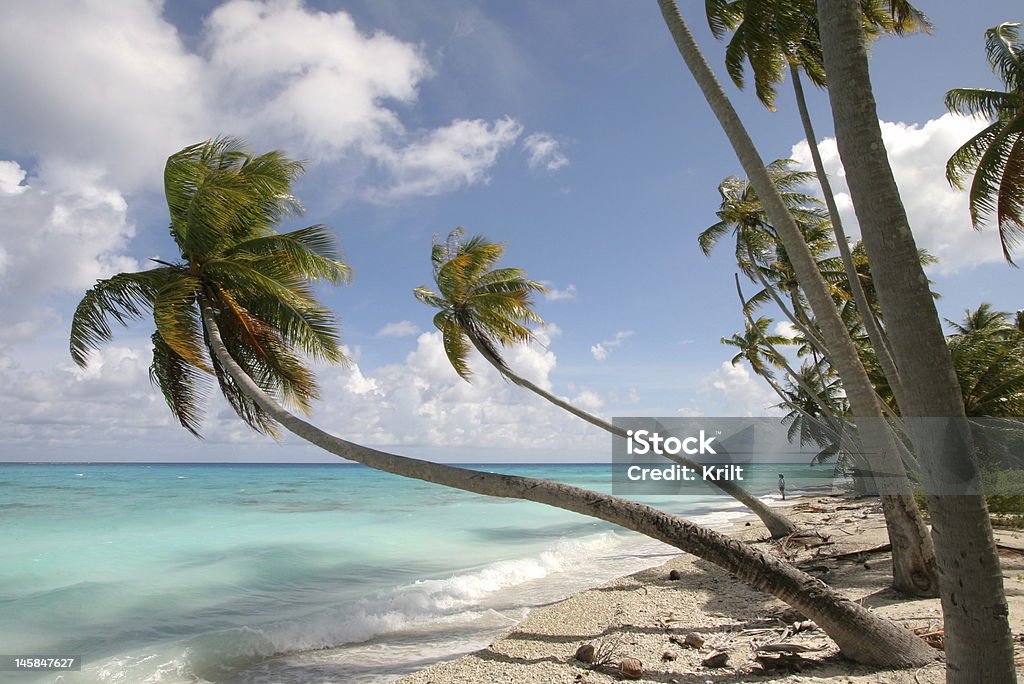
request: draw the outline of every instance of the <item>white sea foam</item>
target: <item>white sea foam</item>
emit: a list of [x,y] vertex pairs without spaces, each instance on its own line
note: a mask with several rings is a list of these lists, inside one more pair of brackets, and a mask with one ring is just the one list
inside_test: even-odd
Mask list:
[[[485,645],[495,634],[521,621],[529,607],[556,600],[627,572],[635,571],[662,562],[661,555],[672,548],[641,536],[607,531],[581,538],[558,540],[536,556],[493,563],[444,578],[417,581],[351,604],[334,606],[305,617],[209,633],[170,645],[163,651],[115,657],[64,679],[69,684],[85,682],[165,684],[221,680],[226,673],[255,668],[269,659],[309,659],[307,654],[317,652],[322,661],[325,649],[336,649],[338,660],[348,662],[372,659],[372,640],[380,638],[411,641],[405,652],[410,662],[421,662],[450,657],[454,647],[462,653]],[[279,671],[274,676],[284,682],[289,676]],[[725,521],[732,513],[722,513],[715,521]]]

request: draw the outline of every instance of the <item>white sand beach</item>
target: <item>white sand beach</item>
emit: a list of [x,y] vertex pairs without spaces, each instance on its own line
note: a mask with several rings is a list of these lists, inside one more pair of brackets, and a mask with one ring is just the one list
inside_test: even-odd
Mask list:
[[[686,684],[761,681],[836,683],[863,682],[922,684],[946,681],[940,650],[935,664],[918,670],[882,671],[840,659],[835,643],[813,625],[799,624],[805,620],[777,599],[753,589],[713,565],[689,555],[679,555],[663,565],[623,577],[530,612],[524,621],[486,648],[454,661],[438,664],[398,680],[400,684],[496,683],[511,684],[590,683],[622,681],[618,664],[626,657],[640,660],[644,672],[638,681]],[[822,535],[803,539],[811,548],[795,539],[782,543],[769,541],[757,521],[737,523],[729,533],[784,554],[849,597],[922,634],[922,638],[941,645],[941,613],[938,599],[906,599],[889,588],[891,556],[882,550],[836,558],[828,557],[881,546],[888,542],[878,501],[817,496],[792,503],[787,509],[803,528]],[[996,531],[1002,562],[1013,632],[1017,640],[1018,666],[1024,673],[1024,553],[1010,550],[1024,547],[1024,532]],[[603,665],[588,665],[574,658],[578,646],[591,643],[609,661]],[[706,666],[701,663],[718,652],[728,654],[725,667]],[[789,655],[775,662],[781,651],[764,650],[764,646],[786,644]],[[686,644],[688,634],[691,642],[703,644],[696,648]],[[680,579],[669,579],[674,570]]]

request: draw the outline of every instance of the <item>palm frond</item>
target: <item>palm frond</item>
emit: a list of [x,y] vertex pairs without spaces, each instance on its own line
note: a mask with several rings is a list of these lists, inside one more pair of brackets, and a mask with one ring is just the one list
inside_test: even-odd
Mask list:
[[332,231],[327,226],[315,225],[287,233],[277,234],[246,240],[225,251],[224,257],[229,259],[238,256],[250,256],[269,257],[286,262],[296,274],[311,280],[324,279],[334,284],[346,283],[351,280],[351,269],[343,260]]
[[986,53],[989,64],[1004,83],[1008,85],[1008,90],[1019,92],[1024,91],[1024,46],[1021,42],[1020,30],[1021,24],[1017,22],[1005,22],[986,31]]
[[150,380],[161,392],[169,408],[182,427],[197,437],[201,437],[200,431],[204,413],[203,408],[208,398],[210,386],[207,374],[199,370],[191,363],[179,355],[167,344],[159,333],[154,333],[152,337],[153,349],[153,357],[149,371]]
[[112,335],[109,318],[124,326],[132,320],[139,320],[152,310],[153,301],[158,290],[170,279],[179,275],[182,271],[175,267],[163,267],[147,271],[132,273],[124,273],[99,281],[85,293],[73,316],[70,334],[70,353],[76,364],[83,367],[87,364],[88,354],[110,340]]
[[1001,114],[1009,108],[1018,108],[1024,104],[1021,97],[1012,93],[980,88],[959,88],[949,90],[945,97],[945,105],[950,112],[985,118],[991,121],[999,118]]
[[156,293],[153,303],[153,316],[157,331],[163,342],[178,356],[199,369],[212,373],[205,354],[200,321],[196,298],[200,289],[200,280],[191,276],[182,276],[171,280]]

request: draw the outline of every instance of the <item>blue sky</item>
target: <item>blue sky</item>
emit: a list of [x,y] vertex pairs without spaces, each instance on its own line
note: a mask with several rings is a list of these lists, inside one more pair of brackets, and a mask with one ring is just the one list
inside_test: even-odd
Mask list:
[[[411,298],[411,288],[429,282],[430,239],[459,225],[507,244],[506,262],[549,284],[557,296],[539,301],[539,313],[552,324],[537,345],[510,353],[520,371],[602,415],[758,415],[774,400],[744,367],[733,368],[719,338],[741,328],[727,244],[708,259],[697,250],[695,234],[715,221],[718,183],[740,167],[679,58],[653,2],[272,2],[184,0],[169,3],[121,1],[6,3],[0,13],[0,280],[0,460],[316,460],[316,452],[287,438],[281,445],[248,434],[219,401],[210,409],[203,443],[176,426],[147,380],[149,328],[121,330],[85,372],[71,367],[66,338],[72,307],[94,279],[141,267],[149,257],[173,258],[160,186],[161,164],[177,148],[221,133],[242,136],[255,152],[278,147],[308,161],[308,172],[297,188],[309,222],[334,226],[357,277],[351,286],[322,293],[340,317],[354,366],[322,370],[323,395],[313,418],[325,428],[372,445],[448,461],[607,459],[611,440],[506,383],[482,365],[470,386],[447,367],[430,327],[431,311]],[[872,50],[872,73],[887,144],[918,241],[943,259],[931,272],[947,318],[986,300],[1005,310],[1019,309],[1024,275],[1003,263],[993,233],[970,230],[964,195],[949,189],[941,174],[945,157],[981,124],[945,115],[941,97],[952,86],[998,86],[984,59],[983,30],[1001,21],[1019,19],[1017,4],[999,0],[972,7],[947,2],[921,6],[936,24],[933,34],[882,40]],[[727,87],[765,159],[807,158],[788,83],[779,87],[778,112],[767,112],[750,93]],[[810,104],[828,167],[843,191],[825,93],[814,92]],[[698,3],[683,2],[683,12],[720,75],[722,46],[711,38]]]

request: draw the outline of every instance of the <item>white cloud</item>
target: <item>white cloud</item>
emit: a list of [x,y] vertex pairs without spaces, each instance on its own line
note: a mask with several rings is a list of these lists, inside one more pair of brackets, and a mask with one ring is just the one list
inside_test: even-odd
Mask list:
[[528,155],[528,164],[531,169],[537,169],[542,168],[550,172],[555,171],[569,164],[569,160],[561,150],[559,143],[551,134],[541,132],[531,134],[524,139],[522,144]]
[[[778,402],[777,397],[761,378],[755,376],[743,365],[734,365],[727,360],[705,378],[704,392],[717,397],[724,411],[723,415],[754,416],[777,412],[769,410],[770,405]],[[693,411],[689,409],[681,409],[679,414],[684,415],[683,411]]]
[[371,193],[371,197],[381,200],[420,195],[435,195],[478,183],[489,183],[488,171],[502,151],[514,143],[522,132],[522,126],[515,120],[507,117],[490,123],[480,120],[457,120],[448,126],[434,130],[419,140],[400,148],[380,146],[373,149],[373,156],[387,169],[395,180],[389,187]]
[[4,194],[13,195],[19,194],[25,191],[28,187],[22,184],[27,174],[16,161],[0,161],[0,193]]
[[396,322],[388,323],[377,332],[377,337],[404,337],[416,335],[420,332],[419,327],[410,321],[406,320]]
[[545,294],[546,299],[553,301],[557,301],[572,300],[576,298],[577,294],[577,288],[575,284],[569,284],[563,289],[558,289],[546,283],[542,283],[547,287],[547,291]]
[[42,298],[49,294],[83,290],[99,279],[124,270],[138,270],[141,264],[123,254],[135,230],[127,218],[127,203],[119,191],[81,174],[74,189],[50,188],[42,179],[34,179],[17,195],[0,193],[0,294],[0,317],[4,319],[5,339],[29,337],[56,318],[42,303]]
[[603,361],[607,359],[613,349],[621,346],[624,340],[634,335],[635,331],[618,331],[612,339],[599,342],[591,346],[590,351],[594,358],[599,361]]
[[[362,30],[345,11],[314,11],[298,0],[231,0],[217,7],[205,20],[198,50],[184,46],[175,27],[161,16],[162,2],[142,0],[78,3],[41,0],[30,3],[4,3],[0,8],[0,83],[6,102],[0,113],[0,145],[17,156],[39,159],[36,175],[50,178],[50,163],[89,168],[94,177],[126,191],[159,188],[164,159],[185,145],[222,133],[243,136],[256,148],[284,147],[292,156],[342,165],[332,175],[361,174],[375,161],[393,175],[393,195],[434,194],[487,180],[486,171],[501,150],[515,142],[522,126],[508,118],[491,122],[459,120],[410,135],[395,105],[407,106],[417,100],[419,87],[433,72],[421,48],[380,31]],[[38,51],[40,36],[61,36]]]
[[[999,262],[1003,260],[996,232],[991,226],[980,232],[971,229],[967,192],[951,188],[945,178],[945,164],[951,154],[986,124],[979,120],[947,114],[923,124],[881,122],[883,137],[896,180],[918,245],[927,249],[941,260],[934,268],[941,272],[953,272],[988,262]],[[859,231],[837,149],[835,139],[827,138],[819,143],[825,168],[830,177],[847,233],[859,237]],[[812,168],[807,143],[803,141],[793,147],[792,156],[806,168]]]
[[788,320],[782,320],[776,322],[773,328],[773,334],[783,336],[790,338],[796,337],[800,333],[799,329]]
[[418,48],[381,32],[364,35],[345,12],[321,12],[308,10],[297,0],[276,0],[269,2],[234,0],[217,8],[207,19],[204,50],[220,106],[226,110],[231,129],[278,140],[283,133],[303,156],[332,157],[378,142],[387,135],[404,131],[398,116],[386,102],[409,103],[416,99],[418,84],[431,70]]

